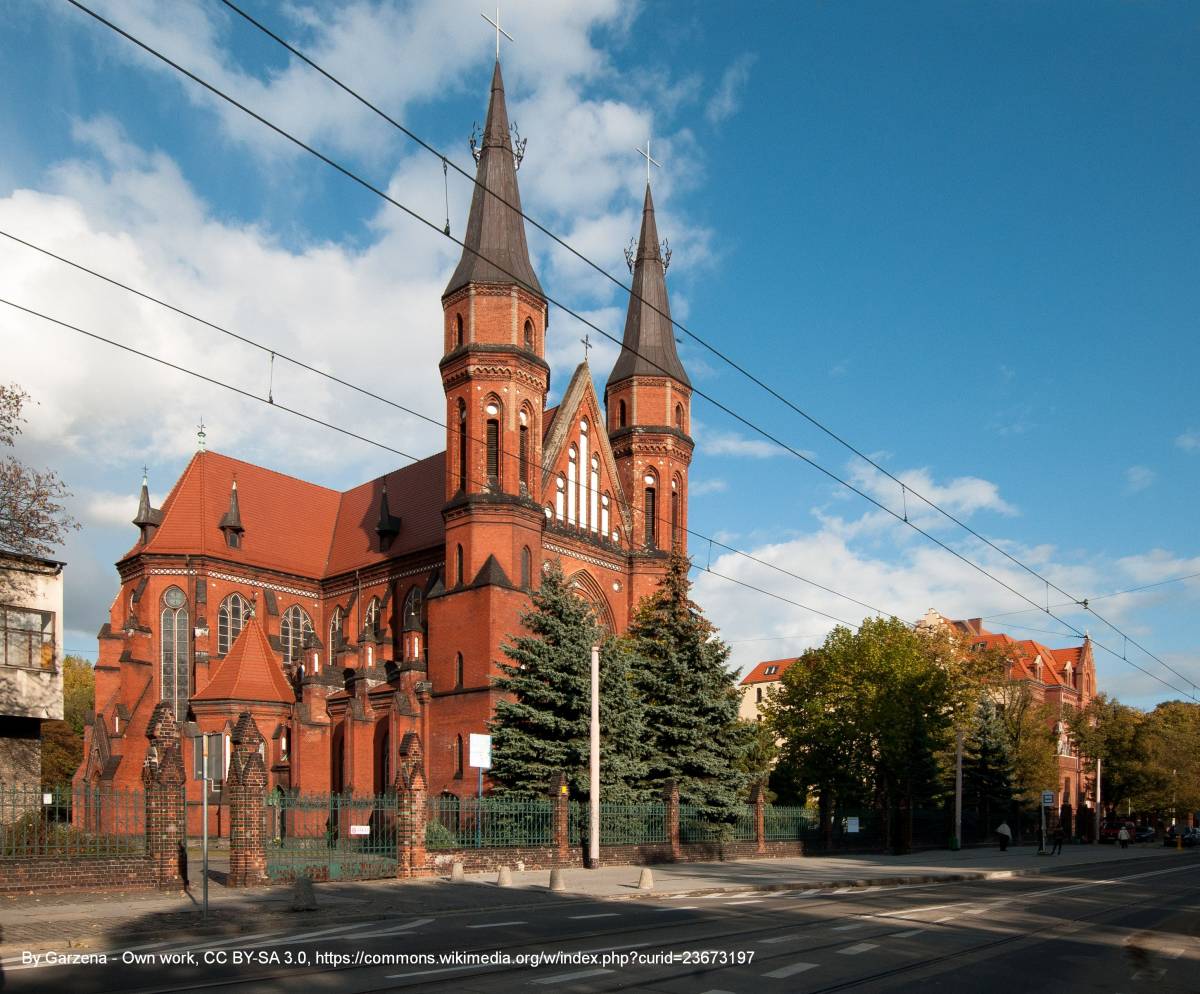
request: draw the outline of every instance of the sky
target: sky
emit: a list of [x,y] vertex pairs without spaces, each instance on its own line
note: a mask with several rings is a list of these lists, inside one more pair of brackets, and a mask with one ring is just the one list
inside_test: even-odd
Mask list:
[[[519,175],[525,210],[611,274],[627,279],[622,250],[636,234],[646,165],[634,149],[652,136],[658,229],[674,250],[668,280],[682,358],[697,389],[902,516],[906,498],[897,485],[727,364],[725,355],[899,478],[1068,593],[1064,596],[907,493],[908,518],[995,576],[1094,638],[1100,688],[1141,707],[1194,692],[1200,680],[1200,577],[1113,598],[1103,595],[1200,572],[1195,516],[1200,478],[1200,409],[1194,383],[1200,356],[1200,120],[1196,115],[1200,10],[1188,2],[675,3],[566,0],[505,4],[503,60],[510,115],[529,144]],[[95,0],[92,8],[430,219],[428,228],[202,90],[63,0],[0,7],[0,227],[434,417],[442,415],[440,295],[459,253],[436,229],[464,230],[470,185],[215,0]],[[855,624],[868,610],[790,575],[807,578],[911,622],[931,608],[1057,647],[1078,635],[1007,589],[701,397],[694,400],[690,527],[763,563],[691,537],[696,597],[732,647],[732,666],[794,655],[821,641],[834,622],[793,602]],[[67,542],[66,647],[89,654],[119,584],[113,564],[130,546],[143,464],[157,503],[188,462],[203,418],[210,448],[341,489],[403,464],[403,459],[0,305],[1,379],[21,383],[35,398],[17,456],[65,477],[81,527]],[[468,171],[471,126],[483,121],[495,39],[476,2],[245,2],[246,9]],[[269,386],[266,356],[0,237],[0,296],[264,396]],[[439,429],[277,361],[271,386],[276,400],[421,457],[445,446]],[[614,284],[530,230],[535,266],[547,293],[619,339],[628,297]],[[548,344],[554,403],[591,338],[598,389],[617,355],[613,343],[553,306]],[[1098,614],[1159,658],[1125,642]]]

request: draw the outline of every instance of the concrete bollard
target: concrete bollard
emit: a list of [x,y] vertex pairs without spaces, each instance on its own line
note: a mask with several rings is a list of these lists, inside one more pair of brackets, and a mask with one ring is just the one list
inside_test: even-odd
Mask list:
[[312,879],[306,875],[301,875],[295,879],[290,907],[293,912],[315,911],[317,907]]
[[450,878],[452,882],[463,882],[465,879],[464,865],[460,862],[454,862],[452,865],[451,874]]
[[501,866],[498,871],[497,886],[504,887],[508,887],[512,886],[512,878],[509,866]]
[[654,889],[653,871],[648,867],[643,867],[640,872],[638,884],[638,889],[642,891],[648,891]]
[[563,877],[562,870],[558,868],[553,868],[550,873],[549,891],[554,892],[560,892],[565,891],[565,882]]

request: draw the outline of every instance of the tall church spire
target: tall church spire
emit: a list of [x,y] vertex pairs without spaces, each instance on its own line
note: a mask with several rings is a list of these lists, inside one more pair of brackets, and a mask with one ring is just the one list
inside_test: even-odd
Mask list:
[[529,258],[516,175],[516,167],[500,66],[497,59],[492,79],[490,100],[478,159],[477,182],[473,193],[461,259],[442,297],[448,296],[469,283],[518,284],[541,296],[542,290]]
[[689,387],[690,381],[677,354],[665,281],[665,263],[661,255],[650,186],[647,182],[642,222],[633,272],[632,293],[629,303],[621,352],[608,379],[610,387],[633,376],[668,376]]

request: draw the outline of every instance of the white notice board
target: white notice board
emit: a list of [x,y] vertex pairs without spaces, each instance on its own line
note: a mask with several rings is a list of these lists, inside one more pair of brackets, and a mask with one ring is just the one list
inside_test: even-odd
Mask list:
[[492,764],[491,755],[492,737],[486,734],[470,733],[469,738],[469,766],[484,769],[490,769]]

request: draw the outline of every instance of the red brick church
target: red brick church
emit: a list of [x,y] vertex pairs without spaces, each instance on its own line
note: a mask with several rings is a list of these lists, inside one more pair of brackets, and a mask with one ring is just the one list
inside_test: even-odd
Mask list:
[[169,702],[181,722],[190,801],[201,797],[192,762],[197,733],[223,733],[227,764],[230,734],[239,713],[249,711],[265,737],[271,788],[378,793],[393,784],[402,745],[420,735],[430,793],[472,794],[476,783],[466,749],[469,733],[484,732],[497,700],[491,677],[545,564],[556,560],[610,631],[624,630],[636,605],[664,574],[669,548],[686,544],[691,388],[675,347],[652,200],[647,187],[622,350],[607,380],[602,407],[586,361],[577,368],[557,407],[546,407],[551,372],[545,357],[549,310],[527,248],[501,71],[496,63],[463,254],[442,295],[444,354],[439,364],[446,400],[446,450],[342,493],[200,447],[159,508],[152,507],[144,480],[135,519],[140,538],[117,565],[121,586],[99,635],[94,714],[77,780],[104,787],[140,787],[149,716],[159,700]]

